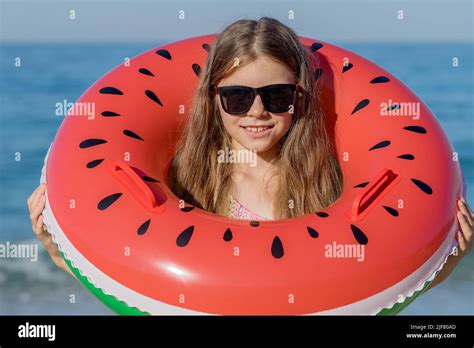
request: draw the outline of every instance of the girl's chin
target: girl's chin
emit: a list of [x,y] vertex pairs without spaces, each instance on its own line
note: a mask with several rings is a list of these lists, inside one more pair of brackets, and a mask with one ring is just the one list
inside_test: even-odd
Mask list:
[[254,151],[258,154],[265,153],[271,150],[273,146],[272,145],[273,143],[267,139],[256,139],[252,141],[247,141],[240,144],[242,144],[244,148],[249,150]]

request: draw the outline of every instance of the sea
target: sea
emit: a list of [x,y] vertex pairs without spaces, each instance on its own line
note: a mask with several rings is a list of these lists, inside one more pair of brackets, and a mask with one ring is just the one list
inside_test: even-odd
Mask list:
[[[73,102],[95,81],[115,66],[142,52],[165,43],[161,42],[130,43],[45,43],[39,44],[14,43],[0,44],[0,244],[19,243],[33,246],[38,244],[38,258],[35,262],[28,259],[8,258],[0,259],[0,314],[20,315],[25,314],[93,315],[98,314],[112,315],[114,313],[96,299],[75,280],[55,266],[34,236],[26,203],[27,198],[39,183],[44,156],[63,118],[55,115],[55,103],[66,101]],[[467,201],[474,208],[474,127],[474,104],[473,100],[474,70],[473,43],[420,42],[416,43],[371,43],[333,42],[382,66],[400,79],[420,97],[435,114],[458,154],[467,185]],[[421,296],[399,315],[474,315],[474,253],[470,253],[460,263],[446,281]]]

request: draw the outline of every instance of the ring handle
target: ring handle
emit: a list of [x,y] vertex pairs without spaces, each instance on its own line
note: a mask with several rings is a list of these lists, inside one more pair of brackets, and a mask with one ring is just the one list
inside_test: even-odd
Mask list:
[[133,169],[127,164],[121,160],[117,160],[109,165],[109,169],[116,180],[125,187],[138,202],[143,206],[149,210],[154,211],[160,206],[157,201],[155,195],[151,189]]
[[396,183],[401,179],[400,175],[395,174],[391,169],[383,169],[369,184],[361,193],[357,195],[352,205],[350,216],[351,220],[359,220],[367,214],[371,207],[375,205],[375,203],[391,190]]

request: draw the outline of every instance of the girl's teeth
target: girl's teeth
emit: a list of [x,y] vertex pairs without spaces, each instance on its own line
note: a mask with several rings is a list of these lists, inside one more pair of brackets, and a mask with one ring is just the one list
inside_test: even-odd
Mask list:
[[245,127],[245,129],[251,132],[255,132],[254,133],[263,131],[268,129],[271,127]]

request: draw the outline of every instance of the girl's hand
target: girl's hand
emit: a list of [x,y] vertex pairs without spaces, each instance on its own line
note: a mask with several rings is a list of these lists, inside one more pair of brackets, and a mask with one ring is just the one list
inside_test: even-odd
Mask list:
[[457,217],[462,230],[458,232],[457,238],[459,245],[459,257],[461,258],[468,254],[472,247],[473,242],[474,220],[474,213],[469,207],[467,203],[463,197],[458,201],[458,208]]
[[70,270],[52,239],[51,234],[47,231],[46,227],[43,223],[43,217],[41,214],[44,208],[46,199],[45,194],[46,188],[46,184],[42,184],[37,187],[27,200],[27,203],[30,215],[30,219],[32,224],[32,228],[36,235],[40,240],[51,258],[57,266],[75,277],[72,271]]
[[446,279],[455,267],[461,260],[465,256],[469,253],[472,247],[473,243],[474,219],[474,214],[463,197],[458,200],[458,206],[457,217],[460,228],[456,236],[458,243],[458,249],[456,254],[449,256],[447,261],[442,270],[437,275],[430,284],[429,290]]

